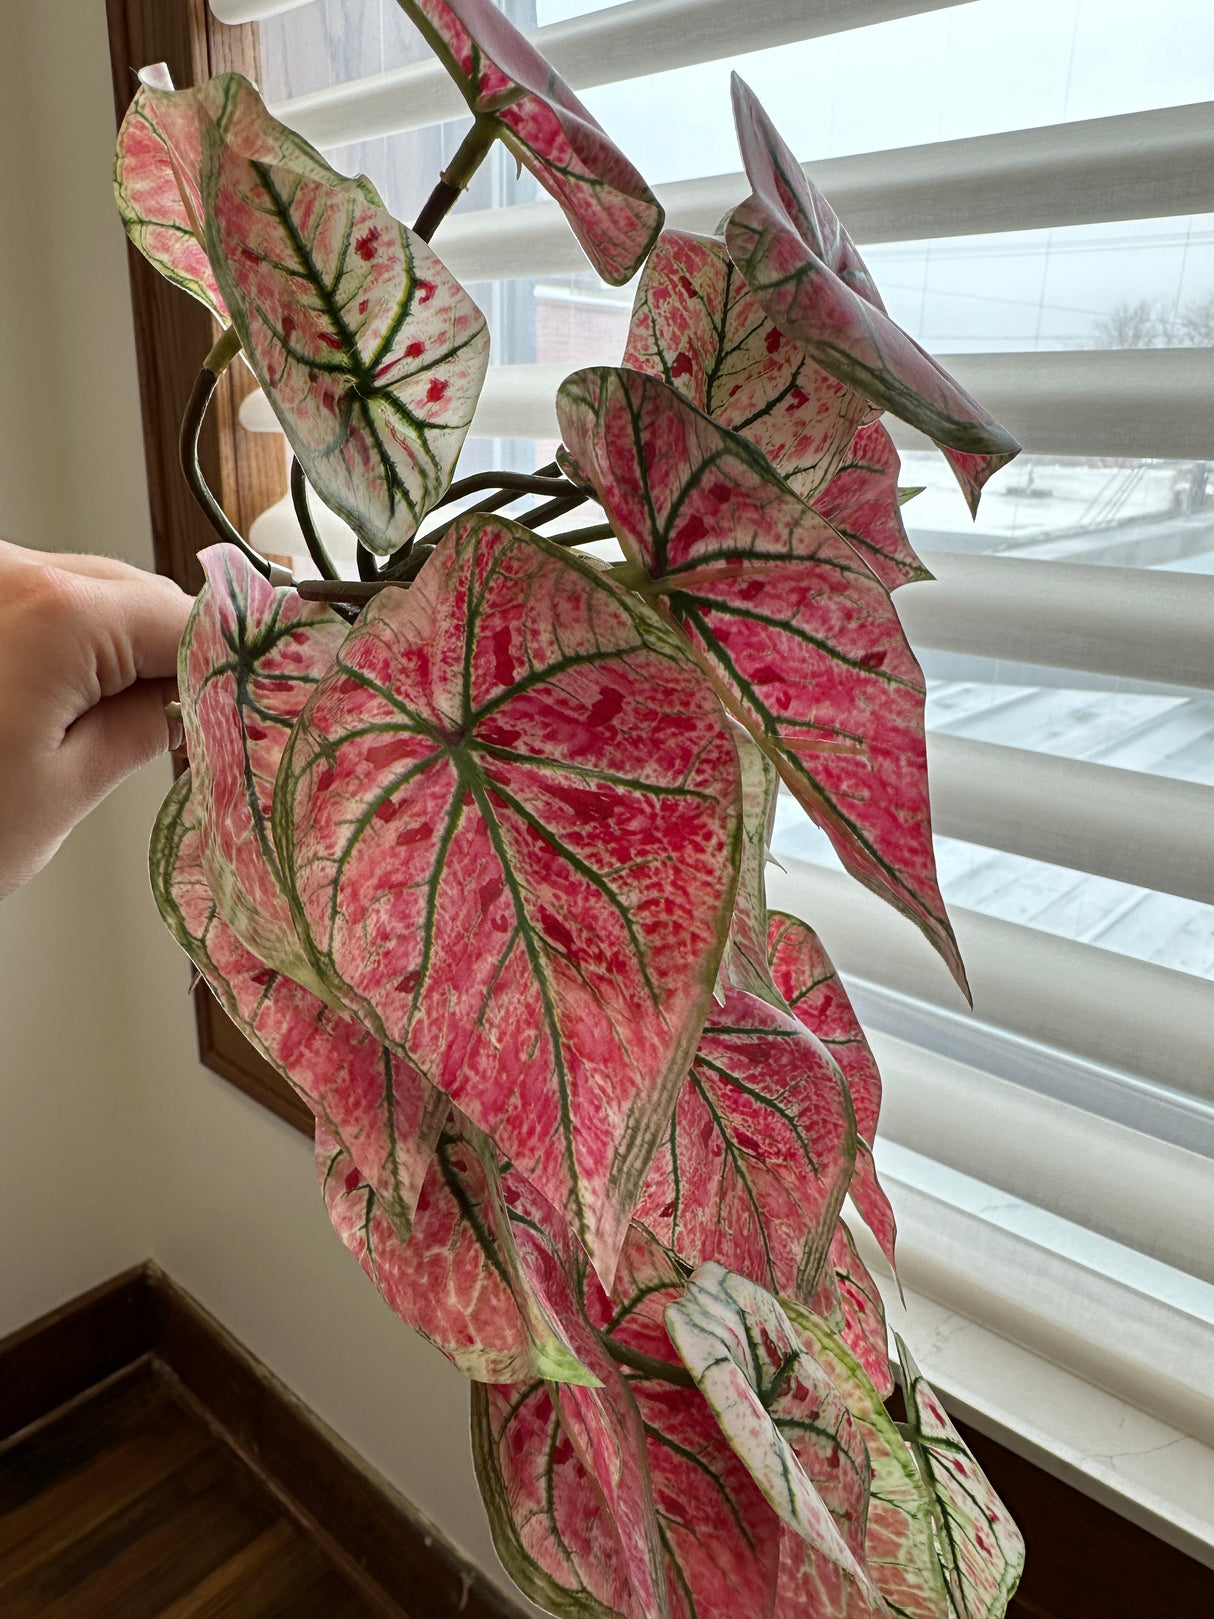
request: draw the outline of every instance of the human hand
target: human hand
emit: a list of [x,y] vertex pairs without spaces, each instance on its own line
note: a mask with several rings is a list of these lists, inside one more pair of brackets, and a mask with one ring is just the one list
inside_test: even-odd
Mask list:
[[43,867],[73,827],[131,772],[176,744],[163,708],[175,695],[176,651],[193,602],[173,582],[117,561],[98,556],[42,553],[0,541],[0,898],[14,889]]

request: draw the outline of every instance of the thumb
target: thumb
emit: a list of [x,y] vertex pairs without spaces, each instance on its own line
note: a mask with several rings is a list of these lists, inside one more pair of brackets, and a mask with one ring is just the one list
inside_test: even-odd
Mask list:
[[57,754],[65,793],[73,799],[76,818],[87,813],[132,772],[167,752],[173,740],[164,705],[175,697],[175,683],[170,680],[140,680],[118,694],[99,701],[68,728]]

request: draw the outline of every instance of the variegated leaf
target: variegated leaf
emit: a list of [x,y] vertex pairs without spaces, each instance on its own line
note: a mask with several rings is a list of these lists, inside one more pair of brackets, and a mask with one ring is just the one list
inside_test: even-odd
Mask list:
[[561,1310],[563,1299],[549,1297],[554,1268],[548,1261],[559,1224],[548,1210],[545,1218],[535,1218],[537,1194],[516,1176],[504,1174],[489,1142],[456,1112],[440,1136],[415,1211],[409,1241],[402,1240],[378,1198],[338,1140],[318,1126],[316,1145],[317,1170],[332,1224],[394,1313],[441,1351],[469,1378],[482,1381],[517,1381],[537,1377],[553,1381],[594,1382],[594,1376],[572,1348]]
[[332,664],[350,626],[323,603],[304,602],[291,587],[273,587],[233,545],[219,545],[199,553],[205,579],[180,645],[178,682],[193,780],[194,812],[198,821],[203,869],[221,916],[256,956],[324,998],[330,998],[298,942],[270,825],[274,783],[288,734],[321,674]]
[[881,1101],[881,1082],[878,1067],[842,983],[817,935],[803,921],[783,913],[773,913],[769,920],[768,949],[773,981],[795,1017],[825,1045],[841,1068],[848,1085],[861,1144],[850,1189],[851,1199],[878,1241],[889,1263],[894,1266],[896,1226],[892,1209],[878,1181],[872,1155]]
[[930,436],[949,454],[973,510],[983,481],[1018,453],[1019,445],[944,369],[888,317],[866,266],[828,203],[808,178],[748,87],[734,74],[735,123],[752,194],[732,213],[725,232],[729,254],[773,324],[827,373]]
[[274,971],[248,950],[219,914],[206,879],[190,771],[180,777],[160,810],[151,841],[150,866],[153,893],[165,922],[234,1023],[305,1100],[321,1127],[339,1134],[361,1178],[374,1187],[378,1203],[398,1242],[407,1238],[440,1131],[450,1109],[449,1101],[403,1059],[388,1052],[353,1020],[339,1015],[292,979]]
[[803,1345],[777,1301],[754,1282],[709,1263],[695,1273],[682,1297],[666,1306],[665,1323],[676,1348],[720,1422],[723,1433],[745,1463],[768,1502],[804,1547],[794,1554],[785,1536],[781,1554],[781,1582],[792,1592],[830,1594],[832,1615],[882,1615],[882,1601],[862,1561],[870,1472],[866,1450],[841,1397]]
[[943,1405],[923,1377],[902,1340],[897,1338],[908,1419],[904,1432],[933,1504],[941,1569],[957,1619],[1002,1619],[1022,1574],[1025,1551],[1022,1535],[946,1414]]
[[786,1302],[785,1309],[801,1340],[844,1400],[868,1450],[872,1473],[865,1547],[866,1563],[892,1614],[900,1619],[951,1619],[934,1542],[932,1504],[909,1449],[885,1407],[881,1395],[849,1348],[824,1322],[794,1304]]
[[688,1081],[680,1094],[669,1137],[656,1156],[634,1217],[691,1266],[714,1260],[776,1292],[810,1300],[818,1288],[840,1208],[851,1176],[856,1142],[854,1120],[843,1077],[824,1047],[786,1012],[732,987],[721,1006],[711,1006]]
[[612,286],[629,281],[647,255],[661,227],[664,212],[644,180],[550,65],[490,0],[398,0],[404,10],[419,27],[455,81],[474,114],[495,119],[500,137],[517,159],[557,201],[598,274]]
[[426,243],[385,211],[369,181],[345,179],[269,115],[250,83],[233,73],[213,82],[203,126],[203,196],[208,254],[244,350],[312,486],[373,552],[388,554],[413,535],[422,517],[445,491],[467,432],[488,364],[489,340],[482,314]]
[[622,575],[662,606],[689,638],[726,701],[760,743],[795,796],[829,835],[846,869],[917,922],[964,984],[960,960],[937,884],[931,840],[923,722],[924,681],[887,592],[847,542],[791,493],[752,444],[709,420],[660,381],[634,372],[594,367],[567,378],[558,395],[558,415],[565,443],[593,485],[635,567]]
[[840,1219],[831,1242],[828,1266],[817,1293],[808,1306],[813,1313],[826,1321],[854,1356],[884,1399],[891,1394],[895,1385],[889,1361],[888,1334],[884,1305],[879,1289],[860,1258],[849,1228]]
[[859,428],[831,481],[813,502],[815,509],[848,540],[890,592],[901,585],[933,578],[912,550],[901,516],[902,493],[896,484],[901,462],[885,425],[877,421]]
[[673,634],[647,606],[589,565],[506,521],[479,515],[459,520],[407,590],[384,590],[364,614],[297,726],[275,793],[275,836],[297,900],[297,919],[319,972],[342,1000],[450,1095],[573,1225],[608,1283],[630,1215],[700,1035],[732,906],[738,839],[737,755],[715,695]]
[[642,1416],[667,1576],[667,1589],[672,1619],[738,1619],[738,1615],[770,1615],[774,1591],[781,1526],[699,1390],[670,1382],[669,1377],[687,1376],[662,1322],[665,1306],[683,1293],[684,1280],[656,1243],[634,1226],[624,1247],[612,1297],[600,1317],[616,1351],[631,1356],[621,1369]]
[[733,733],[740,764],[742,792],[742,841],[738,885],[729,933],[720,968],[719,984],[743,990],[783,1008],[784,1002],[774,986],[767,958],[768,927],[765,882],[765,871],[777,800],[778,778],[772,763],[740,725]]
[[843,462],[857,428],[873,414],[867,399],[823,371],[771,323],[718,240],[679,231],[664,231],[645,266],[638,286],[623,366],[659,377],[707,415],[756,444],[796,494],[809,501],[824,490]]
[[195,92],[174,93],[166,66],[159,64],[140,73],[140,86],[120,126],[115,156],[114,191],[119,212],[131,243],[167,278],[206,305],[220,320],[227,321],[226,309],[202,242],[201,203],[198,189],[201,143]]

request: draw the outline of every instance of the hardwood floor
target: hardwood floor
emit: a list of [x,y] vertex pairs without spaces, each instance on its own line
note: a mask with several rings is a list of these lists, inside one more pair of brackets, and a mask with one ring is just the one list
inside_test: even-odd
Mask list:
[[209,1429],[157,1365],[145,1359],[0,1446],[0,1613],[7,1619],[374,1619],[384,1611],[371,1605],[284,1512],[277,1500]]

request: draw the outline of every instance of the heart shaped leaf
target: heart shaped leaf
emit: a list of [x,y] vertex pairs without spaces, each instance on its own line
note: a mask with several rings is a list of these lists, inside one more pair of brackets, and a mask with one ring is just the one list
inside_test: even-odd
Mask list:
[[530,43],[490,0],[399,0],[403,10],[418,26],[455,81],[473,114],[496,122],[497,133],[516,158],[557,201],[598,274],[611,285],[624,285],[640,267],[661,228],[663,211],[645,181],[574,94]]
[[299,984],[268,967],[247,949],[219,914],[205,875],[191,773],[186,771],[166,798],[153,832],[149,857],[153,892],[165,922],[236,1026],[301,1095],[322,1127],[341,1138],[360,1177],[373,1187],[380,1207],[398,1242],[407,1238],[439,1135],[450,1108],[448,1100],[401,1058],[387,1051],[353,1020],[336,1013]]
[[887,1260],[894,1266],[896,1226],[890,1203],[878,1182],[872,1156],[881,1101],[881,1081],[878,1067],[842,983],[817,935],[803,921],[783,913],[773,913],[769,921],[768,948],[773,981],[796,1018],[825,1045],[844,1073],[852,1101],[860,1144],[850,1191],[853,1202],[878,1241]]
[[593,1382],[595,1377],[572,1350],[558,1300],[550,1298],[552,1233],[560,1228],[553,1216],[535,1218],[542,1201],[518,1176],[503,1175],[499,1159],[481,1133],[455,1112],[439,1139],[417,1203],[408,1242],[403,1241],[376,1193],[335,1137],[317,1127],[316,1168],[332,1224],[394,1313],[446,1355],[467,1377],[482,1381],[518,1381],[538,1376],[547,1380]]
[[799,1552],[782,1543],[781,1582],[793,1588],[828,1589],[836,1583],[846,1602],[833,1610],[851,1615],[883,1614],[881,1599],[862,1562],[870,1477],[868,1455],[844,1402],[802,1344],[778,1302],[754,1282],[709,1263],[696,1272],[682,1297],[666,1306],[665,1322],[678,1352],[716,1416],[723,1433],[745,1463],[767,1501],[804,1546]]
[[749,442],[713,423],[657,379],[633,372],[594,367],[567,378],[558,395],[558,415],[565,443],[589,478],[634,566],[631,579],[685,631],[726,702],[767,753],[790,789],[828,835],[847,870],[917,922],[963,984],[963,971],[936,880],[930,830],[923,720],[924,682],[887,592],[848,543],[791,492]]
[[590,566],[506,521],[481,515],[459,520],[407,590],[384,590],[365,612],[298,723],[277,784],[274,834],[297,901],[297,919],[318,970],[333,992],[452,1098],[572,1224],[607,1282],[656,1145],[667,1127],[710,1000],[737,876],[737,755],[715,695],[673,634],[648,607]]
[[203,869],[220,913],[238,937],[265,963],[285,973],[324,998],[329,997],[297,939],[270,826],[274,782],[289,732],[321,674],[332,664],[350,626],[324,604],[304,602],[291,587],[273,587],[233,545],[219,545],[198,555],[206,578],[180,644],[178,681],[192,773]]
[[1025,1548],[1021,1534],[948,1417],[941,1402],[923,1378],[901,1338],[897,1338],[908,1418],[904,1433],[933,1503],[940,1563],[956,1619],[1002,1619],[1023,1571]]
[[221,320],[226,322],[227,312],[202,242],[201,209],[198,180],[201,157],[201,139],[194,92],[174,93],[167,68],[162,64],[141,71],[140,86],[120,126],[115,156],[114,191],[120,215],[130,241],[160,273],[203,303]]
[[814,507],[851,543],[890,592],[903,584],[932,579],[911,548],[901,516],[902,497],[897,481],[901,463],[887,429],[878,421],[860,427],[851,442],[846,455],[828,485],[814,501]]
[[669,1136],[657,1154],[636,1212],[636,1219],[691,1266],[713,1260],[775,1291],[810,1300],[819,1286],[838,1215],[851,1175],[856,1141],[853,1117],[842,1075],[824,1047],[786,1012],[739,990],[728,989],[722,1006],[711,1006],[688,1081],[681,1092]]
[[888,1335],[884,1304],[878,1287],[860,1258],[848,1226],[840,1219],[831,1242],[828,1265],[817,1293],[809,1305],[810,1310],[828,1324],[852,1354],[884,1399],[893,1392],[894,1380],[889,1360]]
[[944,369],[888,317],[866,266],[827,201],[812,184],[748,87],[733,75],[735,123],[752,194],[732,213],[725,232],[729,254],[773,324],[831,376],[927,434],[948,452],[960,452],[959,459],[949,456],[973,510],[985,479],[1019,453],[1019,445]]
[[445,491],[465,438],[488,364],[489,337],[480,311],[424,241],[388,214],[368,181],[345,179],[268,114],[250,83],[234,73],[214,82],[203,127],[203,197],[208,255],[245,353],[313,487],[375,553],[388,554],[412,537],[422,517]]
[[623,366],[661,378],[712,419],[747,438],[763,452],[794,492],[809,502],[824,489],[844,461],[855,430],[873,414],[867,399],[817,366],[771,323],[730,259],[721,241],[680,231],[664,231],[645,266],[638,286]]

